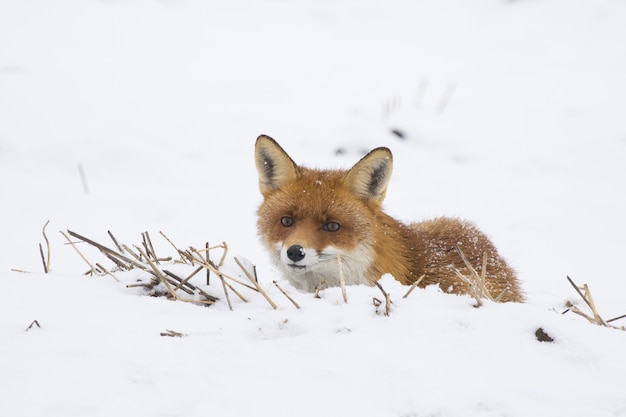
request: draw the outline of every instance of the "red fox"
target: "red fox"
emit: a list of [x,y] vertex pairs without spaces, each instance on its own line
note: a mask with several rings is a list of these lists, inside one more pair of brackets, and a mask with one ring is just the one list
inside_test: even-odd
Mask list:
[[470,285],[458,277],[454,269],[468,277],[472,274],[462,258],[461,252],[478,274],[482,274],[483,257],[486,252],[485,290],[500,302],[523,302],[523,297],[515,273],[500,256],[491,241],[471,223],[453,218],[442,217],[406,225],[389,216],[381,209],[392,170],[392,155],[389,149],[383,147],[375,148],[348,170],[318,170],[298,166],[273,138],[261,134],[256,140],[255,157],[260,189],[264,199],[258,210],[258,233],[278,267],[291,284],[299,289],[312,292],[324,278],[328,286],[340,286],[340,265],[346,285],[357,284],[373,285],[383,274],[388,273],[404,285],[410,285],[423,275],[420,287],[436,284],[445,292],[463,294],[470,293]]

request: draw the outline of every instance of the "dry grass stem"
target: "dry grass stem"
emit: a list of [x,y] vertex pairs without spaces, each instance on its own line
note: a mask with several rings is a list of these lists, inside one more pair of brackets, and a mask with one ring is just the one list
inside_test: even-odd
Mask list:
[[97,263],[95,265],[97,266],[99,270],[100,270],[104,273],[111,276],[115,281],[120,282],[120,280],[103,266],[101,264]]
[[175,244],[161,231],[159,231],[159,233],[176,251],[180,257],[181,262],[183,263],[187,263],[187,261],[183,255],[184,252],[177,248]]
[[228,247],[226,243],[227,242],[222,242],[222,244],[223,245],[214,247],[217,248],[221,247],[224,249],[222,255],[218,264],[218,268],[219,267],[223,266],[223,264],[227,255],[228,251]]
[[120,245],[117,240],[114,236],[111,231],[107,231],[107,233],[115,245],[121,253],[123,253],[123,249]]
[[390,294],[387,293],[383,288],[377,280],[375,284],[380,290],[382,293],[385,299],[385,310],[384,314],[385,316],[389,316],[391,308],[392,301],[391,300]]
[[59,231],[60,234],[65,237],[68,242],[71,246],[88,265],[91,269],[92,273],[95,272],[96,268],[95,266],[91,264],[89,260],[84,256],[76,246],[74,242],[62,231]]
[[338,254],[337,257],[339,273],[339,279],[344,303],[348,303],[347,296],[346,287],[345,283],[345,279],[343,271],[342,259],[340,254]]
[[148,232],[147,231],[142,233],[142,242],[147,256],[152,257],[156,264],[159,264],[159,260],[155,252]]
[[411,293],[421,282],[425,277],[425,274],[422,275],[422,276],[417,279],[414,283],[412,283],[410,287],[403,297],[402,297],[403,299],[408,297]]
[[234,257],[234,259],[237,264],[252,283],[268,302],[272,307],[273,309],[277,309],[277,305],[273,302],[269,296],[262,288],[255,279],[246,269],[241,263],[237,257]]
[[46,260],[44,255],[43,248],[41,243],[39,243],[39,250],[43,266],[44,271],[47,275],[48,271],[48,267],[46,263]]
[[238,284],[246,287],[254,291],[259,292],[257,288],[226,274],[222,273],[214,263],[210,261],[208,263],[203,259],[198,251],[193,248],[190,248],[190,251],[183,252],[189,261],[193,264],[197,264],[204,268],[209,269],[217,275],[230,280]]
[[583,284],[582,287],[575,284],[571,278],[567,275],[567,279],[585,303],[592,310],[592,316],[586,314],[573,305],[569,309],[570,311],[583,317],[591,323],[602,326],[623,330],[625,330],[624,326],[619,327],[608,324],[610,321],[614,321],[624,317],[626,317],[625,315],[606,321],[601,317],[597,309],[594,301],[587,284]]
[[[145,259],[148,264],[155,274],[167,288],[171,295],[173,299],[178,299],[178,296],[170,283],[156,265],[149,257],[139,246],[134,246]],[[129,251],[129,253],[133,253]]]
[[321,290],[325,288],[326,286],[326,280],[324,277],[316,287],[314,293],[314,298],[321,298],[319,294]]
[[160,335],[160,336],[169,337],[180,337],[187,336],[183,333],[178,332],[171,330],[166,330],[165,332],[161,332]]
[[458,269],[453,267],[452,270],[460,280],[467,284],[469,288],[468,294],[474,298],[476,302],[475,307],[479,308],[483,304],[482,300],[487,299],[495,302],[501,299],[510,289],[506,288],[495,299],[490,293],[486,286],[487,252],[483,254],[482,270],[479,275],[475,269],[468,260],[462,250],[457,246],[458,252],[469,272],[469,276],[463,275]]
[[41,328],[41,327],[37,320],[34,320],[26,329],[25,331],[27,331],[31,330],[31,327],[32,329],[35,324],[37,328]]
[[228,290],[229,286],[231,288],[233,288],[228,285],[223,277],[218,275],[219,278],[222,284],[223,289],[226,300],[230,311],[233,311],[233,309]]
[[623,318],[626,318],[626,314],[610,319],[606,320],[606,323],[609,323],[614,321],[619,320]]
[[[209,244],[208,240],[205,244],[206,251],[205,254],[205,259],[207,263],[207,264],[211,262],[210,257]],[[210,269],[206,269],[206,285],[210,285]]]
[[273,281],[274,284],[285,297],[298,309],[300,309],[301,308],[299,304],[281,287],[279,285],[277,282],[278,281]]
[[44,264],[44,269],[45,273],[48,273],[51,269],[50,264],[51,266],[51,249],[49,240],[46,233],[46,228],[50,222],[50,220],[47,220],[42,229],[42,233],[46,244],[47,255],[44,261],[43,251],[41,246],[40,244],[40,249],[42,260]]

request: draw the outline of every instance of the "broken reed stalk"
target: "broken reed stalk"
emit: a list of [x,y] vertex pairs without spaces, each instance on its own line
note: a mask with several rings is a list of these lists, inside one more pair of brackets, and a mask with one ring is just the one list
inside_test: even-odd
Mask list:
[[99,263],[94,264],[103,272],[106,274],[111,276],[115,281],[120,282],[120,280],[114,275]]
[[273,281],[274,284],[285,297],[298,309],[300,309],[301,308],[299,304],[281,287],[280,287],[276,280]]
[[91,273],[93,273],[96,271],[96,267],[90,263],[88,259],[84,256],[74,243],[63,231],[59,231],[59,232],[68,242],[72,247],[91,269]]
[[160,333],[160,336],[169,337],[181,337],[186,336],[184,333],[178,332],[172,330],[166,329],[166,331]]
[[346,305],[348,301],[347,299],[347,295],[345,281],[342,264],[342,259],[340,254],[337,254],[338,267],[339,271],[339,278],[343,299],[345,304],[346,302]]
[[[166,287],[174,299],[178,299],[178,296],[165,276],[161,272],[156,265],[150,258],[139,246],[135,245],[135,247],[144,258],[154,273],[161,281]],[[125,248],[128,252],[134,255],[131,251],[130,252],[126,246]]]
[[226,274],[222,273],[212,261],[208,263],[203,260],[199,252],[193,248],[188,251],[182,252],[187,259],[193,264],[197,264],[205,268],[210,269],[214,273],[219,276],[226,278],[238,284],[246,287],[254,291],[259,292],[257,288]]
[[619,320],[623,318],[626,318],[626,314],[610,319],[606,320],[606,323],[608,323]]
[[143,244],[147,255],[151,256],[154,260],[156,264],[159,264],[159,260],[156,254],[153,246],[148,232],[147,231],[142,233]]
[[408,297],[413,290],[418,286],[425,277],[425,274],[423,274],[423,275],[414,282],[413,282],[408,290],[402,298],[404,299]]
[[183,255],[184,252],[177,248],[175,244],[161,231],[159,231],[159,232],[163,238],[165,238],[168,243],[174,248],[179,255],[181,260],[183,263],[187,263],[187,261]]
[[385,299],[385,310],[384,314],[385,316],[389,316],[391,307],[391,301],[390,294],[387,293],[383,288],[377,280],[375,284],[380,290],[382,293]]
[[[170,283],[177,285],[174,289],[176,291],[180,289],[190,295],[194,295],[197,293],[203,296],[207,300],[191,300],[183,299],[179,297],[179,300],[199,303],[212,304],[216,302],[218,298],[210,295],[200,288],[188,282],[188,279],[194,275],[195,275],[195,272],[191,274],[188,278],[182,279],[170,271],[164,269],[163,271],[166,275],[172,279],[177,282],[176,284],[170,281]],[[199,268],[200,270],[203,268]]]
[[[205,244],[206,251],[205,256],[205,257],[207,264],[211,262],[210,260],[209,249],[209,244],[208,240]],[[210,285],[210,269],[206,269],[206,285]]]
[[247,270],[242,264],[237,257],[234,257],[234,259],[237,264],[242,270],[246,276],[253,284],[256,288],[263,296],[268,302],[272,307],[273,309],[277,309],[277,305],[273,302],[267,293],[266,293],[255,279]]
[[37,320],[33,320],[29,326],[27,327],[25,331],[29,331],[35,325],[38,327],[36,328],[41,328],[41,326],[38,322]]
[[[134,260],[129,258],[126,256],[109,248],[70,230],[67,230],[68,234],[73,237],[80,240],[85,242],[95,247],[105,254],[112,256],[118,259],[118,261],[122,261],[129,265],[131,265],[146,270],[146,267]],[[127,251],[128,249],[126,246],[125,248]],[[127,265],[127,269],[129,269]]]
[[246,298],[227,282],[226,278],[234,281],[255,291],[258,291],[249,285],[227,275],[222,273],[210,260],[209,263],[205,262],[198,251],[193,248],[187,251],[179,252],[193,264],[197,264],[204,268],[210,269],[212,271],[216,274],[222,283],[222,286],[230,309],[232,312],[232,306],[227,289],[229,289],[235,293],[243,302],[249,302]]
[[567,275],[567,279],[579,295],[591,310],[593,315],[593,317],[586,314],[580,310],[575,306],[571,306],[570,309],[573,313],[577,314],[583,317],[593,324],[622,330],[626,329],[623,327],[618,327],[607,323],[626,317],[626,315],[624,315],[605,321],[600,315],[597,309],[589,288],[587,284],[585,284],[581,287],[575,284],[573,280]]
[[319,294],[322,289],[326,286],[326,280],[327,279],[323,278],[322,279],[318,285],[316,287],[314,293],[314,298],[321,298]]
[[49,240],[46,234],[46,228],[50,222],[50,220],[47,220],[42,229],[42,233],[46,244],[47,254],[47,256],[44,260],[43,250],[41,244],[39,246],[43,264],[44,264],[44,271],[45,273],[49,273],[50,269],[51,259],[51,249]]
[[48,267],[45,259],[42,245],[39,242],[39,250],[43,266],[44,271],[47,275],[48,271]]
[[470,277],[463,275],[457,268],[451,267],[452,271],[456,274],[458,278],[469,286],[469,293],[476,301],[475,307],[479,307],[483,305],[482,300],[484,298],[494,302],[497,302],[510,290],[506,287],[498,296],[494,298],[486,287],[487,252],[483,254],[482,270],[480,276],[475,269],[470,263],[461,249],[457,246],[458,253],[465,264],[470,273]]
[[122,253],[124,252],[122,247],[121,246],[118,242],[116,238],[115,238],[110,230],[107,232],[113,242],[120,252]]
[[219,278],[222,284],[223,289],[227,303],[228,306],[230,311],[233,311],[233,309],[232,305],[228,291],[228,287],[227,284],[222,276],[218,275]]

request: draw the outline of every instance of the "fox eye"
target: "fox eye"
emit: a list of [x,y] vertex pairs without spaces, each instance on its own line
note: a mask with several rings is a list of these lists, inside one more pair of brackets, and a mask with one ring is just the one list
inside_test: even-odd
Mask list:
[[280,220],[281,225],[285,227],[289,227],[293,226],[294,222],[294,220],[292,217],[288,216],[282,216]]
[[326,231],[331,232],[335,232],[339,231],[341,227],[339,223],[332,221],[325,223],[322,227],[323,230]]

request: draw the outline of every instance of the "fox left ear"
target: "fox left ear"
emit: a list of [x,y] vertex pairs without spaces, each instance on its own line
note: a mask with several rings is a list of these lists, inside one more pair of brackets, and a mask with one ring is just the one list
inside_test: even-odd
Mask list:
[[268,136],[264,135],[260,135],[256,140],[255,149],[255,158],[256,166],[259,178],[259,186],[261,193],[265,196],[274,191],[282,187],[283,185],[296,179],[298,175],[298,168],[296,164],[275,140]]
[[382,204],[386,194],[387,185],[390,179],[392,168],[392,152],[387,148],[381,147],[373,150],[366,155],[349,170],[345,176],[344,181],[354,193],[369,203]]

